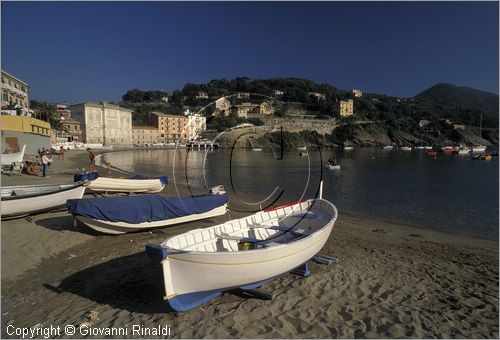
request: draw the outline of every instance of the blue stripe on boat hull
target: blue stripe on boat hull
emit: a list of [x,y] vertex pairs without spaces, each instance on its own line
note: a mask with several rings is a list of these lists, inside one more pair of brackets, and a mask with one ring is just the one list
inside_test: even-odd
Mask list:
[[[282,274],[260,281],[241,286],[237,286],[222,288],[216,290],[196,292],[173,296],[167,300],[170,308],[175,311],[180,312],[187,311],[192,309],[211,300],[212,299],[221,295],[225,292],[236,289],[248,290],[257,288],[277,277]],[[156,264],[159,263],[168,256],[168,249],[158,244],[146,244],[146,252],[151,261]],[[291,271],[292,273],[305,276],[306,277],[310,275],[306,262],[295,269]]]

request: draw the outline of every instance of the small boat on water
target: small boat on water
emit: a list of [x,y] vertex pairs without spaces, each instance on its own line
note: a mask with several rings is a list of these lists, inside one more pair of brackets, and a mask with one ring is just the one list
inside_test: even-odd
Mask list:
[[344,146],[344,150],[349,151],[349,150],[353,150],[355,148],[352,146]]
[[85,190],[85,186],[89,182],[82,182],[74,184],[57,184],[14,186],[6,187],[1,187],[1,219],[7,219],[25,216],[35,213],[52,210],[60,207],[64,207],[68,199],[77,199],[82,198]]
[[492,155],[488,154],[484,155],[486,154],[478,154],[480,155],[475,155],[471,158],[474,160],[492,160]]
[[417,146],[414,146],[414,149],[417,150],[423,150],[425,147],[421,145]]
[[304,264],[321,250],[328,239],[338,215],[336,207],[330,202],[320,198],[300,202],[257,213],[253,215],[204,229],[196,229],[170,238],[160,244],[146,245],[146,251],[153,261],[161,262],[165,292],[164,298],[174,311],[188,311],[218,296],[224,292],[235,288],[246,289],[257,288],[272,279]]
[[483,145],[476,145],[472,146],[472,153],[484,153],[487,147]]
[[427,150],[431,150],[434,148],[431,146],[424,146],[424,149]]
[[460,145],[459,148],[453,152],[459,155],[467,155],[471,153],[471,149],[467,147],[464,145]]
[[441,148],[441,151],[447,153],[451,153],[455,151],[456,149],[455,147],[451,146],[445,146]]
[[412,149],[412,147],[410,146],[401,146],[399,149],[399,150],[404,151],[411,151]]
[[137,193],[157,193],[162,191],[168,182],[168,177],[164,176],[156,178],[147,177],[139,175],[134,176],[130,178],[120,178],[100,176],[97,172],[89,172],[91,173],[79,174],[74,175],[74,182],[87,180],[91,182],[87,187],[89,190],[103,192],[114,192]]
[[226,213],[228,198],[227,194],[211,194],[198,196],[166,198],[160,195],[147,195],[89,198],[68,200],[66,206],[74,218],[96,231],[109,234],[120,234],[168,226],[222,215]]
[[394,148],[394,146],[392,145],[385,145],[387,146],[383,146],[382,149],[385,150],[393,150]]
[[340,170],[340,165],[338,164],[327,163],[326,166],[329,170]]
[[23,159],[26,147],[26,144],[24,144],[20,152],[14,153],[2,153],[1,156],[0,161],[1,165],[10,165],[13,163],[19,163],[23,161]]

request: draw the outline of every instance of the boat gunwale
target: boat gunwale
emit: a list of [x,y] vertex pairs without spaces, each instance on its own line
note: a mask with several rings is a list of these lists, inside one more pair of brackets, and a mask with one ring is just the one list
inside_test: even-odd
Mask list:
[[[333,228],[335,222],[338,217],[338,210],[334,204],[325,199],[318,198],[316,199],[311,199],[304,202],[308,202],[313,201],[313,203],[317,201],[325,201],[333,207],[334,213],[333,217],[326,222],[321,228],[314,232],[286,243],[278,244],[268,247],[246,250],[244,252],[236,251],[221,252],[217,251],[213,251],[209,252],[205,251],[201,251],[189,250],[174,248],[165,245],[169,240],[197,230],[212,230],[226,223],[234,221],[243,220],[254,215],[252,215],[206,228],[196,229],[187,232],[183,234],[176,235],[160,243],[160,246],[168,251],[167,259],[169,259],[184,261],[188,261],[183,259],[179,259],[171,256],[187,254],[192,255],[226,255],[235,256],[243,254],[247,254],[250,252],[254,253],[259,252],[267,252],[282,248],[282,246],[288,246],[294,244],[297,242],[309,240],[311,238],[319,236],[319,234],[324,232],[328,229],[328,225],[331,223]],[[243,231],[247,229],[240,229]],[[282,234],[288,233],[286,231]],[[286,206],[281,209],[287,208]],[[291,227],[292,230],[295,227]],[[296,212],[300,213],[301,211]]]
[[[79,182],[75,184],[58,184],[36,185],[14,186],[12,188],[45,187],[54,187],[59,186],[59,189],[54,191],[49,191],[42,193],[33,193],[25,195],[5,196],[0,198],[1,201],[12,201],[22,199],[38,197],[46,196],[71,190],[79,187],[88,185],[88,181],[83,182]],[[70,187],[64,188],[60,188],[61,185],[67,185]],[[3,187],[2,189],[7,189],[12,187]]]

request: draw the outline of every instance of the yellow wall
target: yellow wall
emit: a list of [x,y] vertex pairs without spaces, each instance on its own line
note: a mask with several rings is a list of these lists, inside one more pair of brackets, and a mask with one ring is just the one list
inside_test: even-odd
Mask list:
[[27,133],[31,133],[44,136],[50,136],[50,124],[47,122],[41,120],[26,116],[18,116],[0,115],[0,126],[1,130],[10,131],[14,131]]

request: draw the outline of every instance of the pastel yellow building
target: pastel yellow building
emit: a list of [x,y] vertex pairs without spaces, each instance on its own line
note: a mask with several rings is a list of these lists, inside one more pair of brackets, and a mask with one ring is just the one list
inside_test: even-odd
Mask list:
[[340,115],[341,117],[345,117],[350,116],[354,114],[354,111],[353,100],[351,99],[347,100],[341,100],[340,103]]
[[15,105],[18,108],[22,109],[23,112],[27,113],[29,109],[29,100],[28,95],[29,89],[29,85],[25,82],[4,71],[1,71],[1,91],[2,89],[1,106],[3,107],[11,103]]
[[48,148],[50,145],[50,124],[47,122],[27,116],[7,115],[1,115],[0,117],[2,152],[8,151],[12,152],[16,152],[20,150],[25,143],[26,145],[26,154],[36,154],[38,149],[42,147]]
[[158,128],[149,126],[132,126],[132,138],[133,144],[139,145],[150,144],[160,143],[160,132]]

